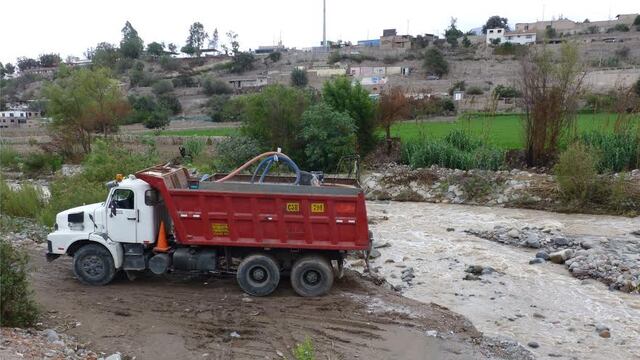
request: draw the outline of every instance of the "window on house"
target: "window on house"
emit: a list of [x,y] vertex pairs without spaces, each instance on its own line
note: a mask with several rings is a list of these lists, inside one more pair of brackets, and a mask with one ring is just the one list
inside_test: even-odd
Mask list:
[[493,30],[489,30],[489,33],[494,33],[494,31]]
[[496,31],[499,33],[500,33],[503,31],[500,29]]
[[527,25],[525,25],[524,28],[524,30],[529,30],[529,26]]
[[526,39],[532,39],[532,35],[528,35],[527,34]]

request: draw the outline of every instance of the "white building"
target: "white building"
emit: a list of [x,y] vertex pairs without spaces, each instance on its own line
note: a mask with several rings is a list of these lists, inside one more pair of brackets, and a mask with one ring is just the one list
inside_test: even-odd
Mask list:
[[500,28],[496,28],[487,30],[486,39],[486,44],[503,43],[510,43],[524,45],[536,43],[536,31],[525,31],[509,32],[504,29]]

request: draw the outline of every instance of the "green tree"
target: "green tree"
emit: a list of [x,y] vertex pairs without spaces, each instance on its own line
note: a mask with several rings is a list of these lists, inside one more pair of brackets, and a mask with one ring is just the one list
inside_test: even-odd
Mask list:
[[177,53],[177,45],[173,43],[169,43],[168,46],[168,50],[172,53]]
[[21,72],[32,68],[37,68],[39,65],[38,61],[34,59],[30,58],[23,57],[19,57],[17,60],[17,65]]
[[639,97],[640,95],[640,79],[639,79],[635,82],[634,86],[634,90]]
[[458,40],[456,40],[464,35],[464,33],[456,27],[457,19],[452,17],[451,19],[449,28],[446,29],[444,35],[447,42],[448,43],[453,47],[457,47],[458,45]]
[[156,42],[152,42],[147,45],[147,53],[154,56],[158,57],[163,55],[164,53],[164,44],[162,43]]
[[6,73],[7,74],[11,75],[15,73],[15,67],[14,65],[10,63],[6,63],[4,68]]
[[253,69],[253,65],[255,58],[253,54],[248,52],[234,52],[232,60],[232,64],[230,70],[233,73],[242,73]]
[[508,23],[508,19],[497,15],[490,17],[482,28],[482,34],[486,34],[488,29],[502,28],[508,31],[509,29]]
[[219,29],[215,28],[210,38],[208,46],[211,49],[215,49],[217,50],[219,43],[219,37],[218,30]]
[[152,89],[153,93],[157,95],[161,95],[172,92],[174,89],[173,84],[170,80],[164,79],[156,82],[152,85]]
[[39,57],[38,61],[40,66],[43,67],[57,67],[62,61],[62,60],[58,54],[50,53],[52,54],[43,54],[39,55]]
[[281,53],[277,51],[270,53],[267,58],[273,62],[273,63],[278,62],[281,58]]
[[304,147],[298,135],[302,131],[301,116],[311,103],[311,98],[308,92],[294,88],[281,85],[269,85],[259,93],[247,96],[244,102],[245,113],[241,130],[243,134],[257,140],[262,149],[274,149],[281,147],[283,151],[295,157],[302,155]]
[[552,39],[557,37],[558,35],[556,29],[549,25],[548,25],[545,30],[545,37],[549,39]]
[[292,86],[301,87],[305,87],[308,83],[308,78],[307,73],[304,69],[296,68],[292,70],[291,75],[291,84]]
[[79,144],[86,155],[91,151],[92,134],[97,131],[102,132],[105,136],[110,132],[115,130],[120,122],[127,116],[130,110],[128,102],[124,98],[117,80],[111,78],[109,70],[103,68],[93,69],[82,69],[70,72],[65,76],[59,76],[55,82],[47,84],[42,91],[47,101],[47,114],[52,117],[51,130],[54,143],[59,143],[59,150],[64,154],[73,149],[75,144]]
[[423,66],[425,70],[429,73],[434,75],[441,76],[448,73],[449,69],[448,64],[441,51],[435,48],[430,48],[425,52]]
[[125,58],[138,59],[142,53],[144,49],[144,44],[143,40],[139,37],[138,33],[129,21],[126,21],[125,25],[121,31],[123,36],[120,45],[120,51]]
[[204,30],[203,24],[199,22],[196,22],[191,25],[189,30],[189,34],[186,41],[186,45],[180,50],[189,55],[198,57],[201,55],[201,51],[205,42],[208,37],[208,35]]
[[368,93],[359,83],[352,85],[350,79],[345,76],[343,76],[331,81],[325,82],[322,92],[323,100],[337,111],[344,112],[354,119],[357,129],[357,152],[361,155],[365,155],[373,149],[376,143],[375,130],[375,106]]
[[320,103],[312,106],[302,114],[302,131],[300,136],[305,146],[304,150],[306,157],[305,165],[313,169],[328,171],[336,169],[337,164],[343,156],[354,154],[356,139],[356,128],[354,120],[345,113],[336,111],[328,105],[324,103]]
[[119,56],[119,52],[117,48],[113,45],[106,42],[102,42],[97,44],[96,48],[91,48],[87,50],[86,55],[89,60],[91,60],[92,64],[97,67],[101,67],[114,68],[118,60]]
[[640,15],[638,15],[634,20],[633,25],[638,26],[640,26]]
[[3,79],[5,77],[6,71],[6,70],[3,64],[0,61],[0,79]]

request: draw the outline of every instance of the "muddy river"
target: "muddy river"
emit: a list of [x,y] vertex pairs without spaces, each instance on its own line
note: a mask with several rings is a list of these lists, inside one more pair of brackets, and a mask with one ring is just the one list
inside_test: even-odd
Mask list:
[[[525,345],[533,341],[540,345],[532,350],[538,358],[615,359],[640,359],[640,295],[609,290],[605,285],[594,280],[580,280],[573,277],[564,266],[551,263],[529,265],[529,260],[535,256],[535,250],[511,247],[465,234],[465,229],[490,230],[496,225],[511,227],[535,226],[556,228],[569,235],[627,236],[631,231],[640,229],[640,219],[606,216],[557,214],[539,211],[422,203],[368,202],[369,216],[378,220],[371,226],[377,244],[388,242],[390,246],[379,249],[381,256],[372,262],[372,267],[380,267],[378,272],[394,285],[402,285],[401,272],[406,267],[413,267],[415,276],[411,285],[403,290],[403,295],[419,301],[437,303],[469,318],[478,329],[488,335],[510,337]],[[492,266],[497,272],[482,276],[481,281],[464,281],[465,270],[468,265]],[[601,338],[595,330],[597,324],[603,324],[611,328],[611,338]],[[637,237],[629,241],[640,241]]]

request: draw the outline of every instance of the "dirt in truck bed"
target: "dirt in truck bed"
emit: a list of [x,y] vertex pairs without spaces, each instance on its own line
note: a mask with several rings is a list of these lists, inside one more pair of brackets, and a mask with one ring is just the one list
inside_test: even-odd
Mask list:
[[164,277],[143,276],[131,282],[123,276],[107,286],[91,287],[83,285],[75,279],[71,269],[71,257],[62,257],[48,264],[40,252],[34,250],[31,255],[34,268],[32,275],[36,296],[44,311],[44,325],[74,336],[94,349],[109,354],[118,351],[126,358],[149,359],[293,359],[293,348],[308,337],[313,341],[317,359],[520,359],[531,356],[526,350],[508,341],[485,338],[463,317],[435,304],[424,304],[402,297],[351,272],[336,282],[329,295],[318,298],[297,297],[286,278],[272,295],[260,298],[249,297],[240,290],[233,277],[193,276],[173,273]]

